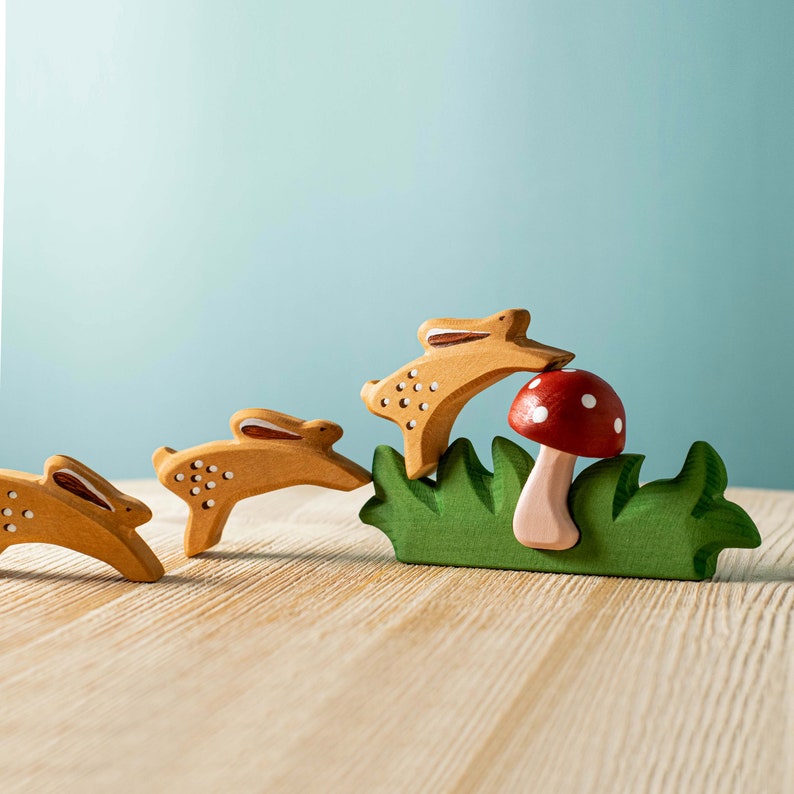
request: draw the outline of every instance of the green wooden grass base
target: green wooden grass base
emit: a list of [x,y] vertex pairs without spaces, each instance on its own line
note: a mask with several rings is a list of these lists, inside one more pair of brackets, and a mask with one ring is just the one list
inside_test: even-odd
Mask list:
[[467,438],[455,441],[440,460],[436,479],[408,480],[402,456],[389,446],[379,446],[374,454],[373,475],[376,493],[360,511],[361,520],[380,529],[389,537],[399,561],[412,563],[670,579],[698,580],[714,576],[719,552],[728,547],[755,548],[762,542],[756,526],[744,510],[722,496],[728,480],[723,461],[709,444],[699,441],[692,445],[679,475],[639,486],[638,479],[644,456],[627,454],[597,462],[578,474],[569,493],[569,508],[583,536],[576,547],[561,552],[526,549],[512,535],[512,515],[521,490],[534,463],[530,455],[509,440],[497,436],[492,445],[494,473],[484,468]]

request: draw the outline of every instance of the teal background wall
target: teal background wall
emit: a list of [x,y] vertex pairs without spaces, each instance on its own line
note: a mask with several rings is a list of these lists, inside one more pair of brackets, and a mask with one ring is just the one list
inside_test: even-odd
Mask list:
[[[8,0],[6,223],[0,421],[3,467],[37,471],[52,452],[73,454],[112,478],[152,476],[150,452],[159,445],[185,446],[228,435],[227,418],[239,407],[260,406],[339,421],[347,430],[337,449],[368,465],[375,444],[401,442],[397,427],[367,414],[357,394],[363,381],[387,375],[419,352],[415,329],[429,316],[482,316],[515,305],[531,309],[533,337],[577,352],[576,364],[609,379],[627,404],[628,450],[647,454],[644,479],[675,474],[691,441],[704,437],[724,456],[733,485],[794,488],[791,460],[794,320],[794,47],[794,4],[787,1],[641,2],[265,2],[261,0]],[[473,438],[486,459],[493,434],[516,438],[504,419],[513,394],[529,378],[518,374],[468,404],[454,431]]]

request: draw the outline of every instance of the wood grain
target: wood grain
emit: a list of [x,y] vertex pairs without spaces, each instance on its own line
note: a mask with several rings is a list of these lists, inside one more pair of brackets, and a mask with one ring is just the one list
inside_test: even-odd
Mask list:
[[356,514],[372,486],[346,494],[305,485],[249,499],[234,508],[221,547],[186,560],[180,544],[188,508],[153,480],[118,484],[154,508],[155,519],[139,531],[164,563],[167,574],[158,584],[131,584],[98,561],[56,547],[28,545],[11,548],[0,558],[5,614],[0,626],[2,694],[0,729],[0,781],[4,792],[120,791],[415,792],[786,792],[794,790],[792,607],[794,603],[794,493],[729,489],[727,496],[750,512],[765,539],[761,549],[724,551],[714,581],[697,583],[406,565],[395,562],[388,541],[376,530],[359,523]]

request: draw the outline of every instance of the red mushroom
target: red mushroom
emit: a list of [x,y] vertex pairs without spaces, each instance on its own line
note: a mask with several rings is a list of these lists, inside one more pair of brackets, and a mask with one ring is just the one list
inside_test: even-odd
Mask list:
[[580,534],[567,508],[567,497],[577,456],[605,458],[619,454],[625,446],[625,411],[620,399],[610,385],[598,376],[583,370],[563,369],[541,373],[519,391],[509,411],[508,420],[511,427],[523,436],[541,444],[536,462],[519,497],[513,519],[514,535],[522,545],[538,549],[565,550],[577,544]]

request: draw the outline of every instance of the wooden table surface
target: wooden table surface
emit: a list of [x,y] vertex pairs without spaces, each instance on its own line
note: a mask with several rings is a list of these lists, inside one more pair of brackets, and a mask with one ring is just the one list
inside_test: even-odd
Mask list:
[[386,537],[356,518],[371,486],[350,494],[302,486],[248,500],[235,509],[220,546],[188,561],[181,552],[184,504],[153,480],[118,483],[153,507],[155,518],[140,531],[163,561],[168,574],[157,584],[130,584],[100,562],[48,545],[13,546],[0,560],[5,609],[0,628],[0,791],[36,792],[765,792],[794,792],[794,649],[792,642],[794,555],[794,493],[738,489],[727,492],[756,520],[765,542],[759,550],[725,551],[713,582],[690,583],[402,565],[396,562]]

